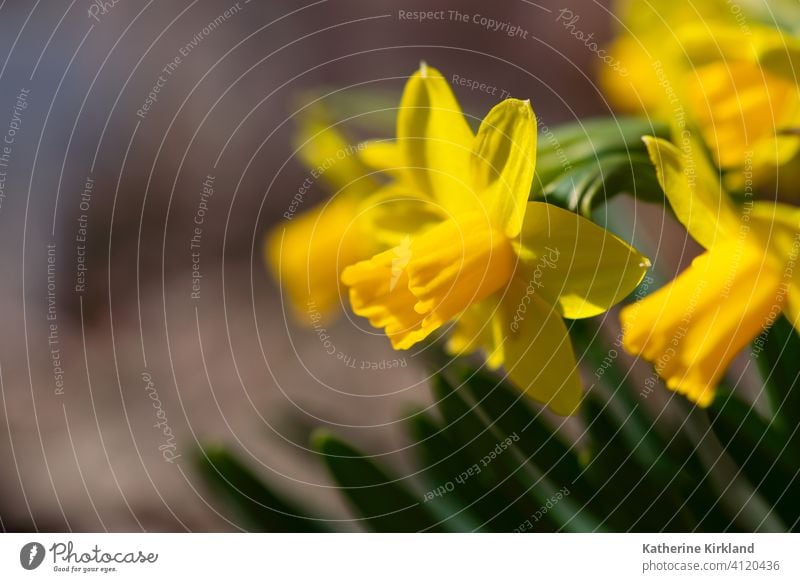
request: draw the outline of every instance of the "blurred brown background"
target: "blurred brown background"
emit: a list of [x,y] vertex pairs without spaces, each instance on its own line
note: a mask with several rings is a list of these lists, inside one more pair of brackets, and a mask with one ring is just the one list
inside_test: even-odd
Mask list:
[[[266,273],[259,252],[264,233],[277,222],[308,173],[292,155],[293,115],[300,95],[316,88],[360,84],[399,96],[404,80],[424,59],[445,73],[485,82],[531,101],[546,125],[610,111],[593,81],[599,58],[557,20],[562,8],[580,17],[576,27],[600,40],[610,37],[610,20],[605,3],[583,0],[529,2],[525,0],[426,2],[323,0],[315,2],[199,0],[118,2],[5,0],[0,8],[0,134],[14,128],[0,212],[0,411],[0,464],[0,527],[5,530],[227,530],[239,528],[197,475],[191,458],[198,443],[224,443],[233,447],[279,490],[310,503],[321,515],[342,520],[348,515],[307,446],[309,430],[322,425],[355,440],[384,461],[402,469],[407,438],[395,425],[412,404],[426,401],[425,374],[412,353],[403,354],[407,367],[383,371],[351,369],[326,354],[316,335],[287,321],[278,291]],[[345,317],[328,329],[337,346],[363,361],[397,359],[387,343]],[[192,300],[191,237],[204,183],[211,174],[214,182],[203,227],[199,261],[201,297]],[[466,112],[481,117],[499,97],[455,87]],[[470,19],[421,22],[400,19],[400,11],[458,10]],[[472,22],[476,14],[520,28],[514,37]],[[168,74],[163,70],[183,49],[186,54]],[[155,87],[159,90],[148,111],[141,111]],[[21,92],[27,106],[14,112]]]

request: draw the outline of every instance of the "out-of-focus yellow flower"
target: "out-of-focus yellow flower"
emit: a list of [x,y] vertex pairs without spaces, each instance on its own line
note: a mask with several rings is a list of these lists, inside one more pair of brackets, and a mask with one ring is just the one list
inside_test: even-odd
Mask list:
[[[681,40],[689,62],[682,83],[686,106],[692,120],[697,124],[717,166],[724,170],[742,168],[758,177],[763,173],[792,159],[800,148],[800,137],[795,133],[800,124],[800,94],[795,77],[794,59],[800,56],[800,43],[776,29],[753,26],[751,36],[743,36],[738,26],[712,27],[694,24],[682,29]],[[734,183],[740,188],[744,177],[734,174]]]
[[[265,241],[264,252],[268,265],[286,293],[289,305],[299,323],[313,324],[311,314],[329,318],[338,311],[341,293],[340,274],[344,267],[372,255],[378,247],[363,228],[362,201],[380,186],[371,175],[371,170],[360,161],[357,147],[353,146],[317,111],[301,119],[297,150],[299,157],[309,169],[309,174],[283,215],[286,221],[272,231]],[[301,211],[305,198],[317,180],[323,181],[334,194],[330,199],[305,212]]]
[[614,5],[614,17],[618,30],[618,34],[608,48],[608,55],[622,67],[602,66],[599,76],[602,88],[616,107],[627,112],[654,115],[669,113],[672,88],[666,85],[675,81],[670,79],[681,58],[681,50],[679,32],[686,25],[698,21],[710,24],[727,24],[732,22],[732,15],[724,0],[652,0],[645,2],[638,0],[618,0]]
[[657,118],[685,127],[697,126],[718,167],[729,172],[728,185],[741,190],[749,180],[757,186],[774,185],[776,169],[794,159],[800,149],[800,140],[795,129],[800,125],[800,94],[796,79],[796,63],[800,62],[800,41],[784,32],[744,18],[727,3],[721,1],[687,2],[663,1],[627,3],[619,14],[623,30],[608,51],[630,73],[625,77],[610,69],[601,71],[601,82],[613,102],[627,111],[643,111]]
[[421,220],[407,220],[403,236],[391,229],[386,238],[400,239],[396,246],[345,269],[342,275],[354,312],[384,330],[396,349],[408,349],[450,321],[456,321],[448,347],[455,354],[483,350],[491,367],[504,366],[511,380],[527,395],[546,404],[559,415],[573,414],[581,399],[581,388],[564,318],[586,318],[603,312],[629,294],[642,279],[650,262],[626,243],[584,218],[545,203],[528,201],[535,165],[537,124],[530,102],[510,99],[494,107],[483,121],[477,135],[473,135],[447,83],[438,71],[424,65],[408,82],[400,105],[396,143],[373,144],[366,156],[397,177],[394,196],[385,191],[376,202],[405,217],[420,216]]
[[682,152],[665,140],[645,138],[662,187],[677,217],[694,239],[708,250],[670,284],[621,312],[625,349],[652,362],[669,387],[701,406],[712,403],[717,385],[735,356],[764,328],[783,312],[796,328],[800,322],[800,270],[794,271],[800,245],[800,209],[776,203],[747,201],[740,210],[729,201],[709,161],[704,158],[702,147],[694,144]]

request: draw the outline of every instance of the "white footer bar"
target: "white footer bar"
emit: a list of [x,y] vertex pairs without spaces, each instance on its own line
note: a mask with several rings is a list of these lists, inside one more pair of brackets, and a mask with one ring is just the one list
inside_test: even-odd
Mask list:
[[6,534],[0,536],[0,580],[90,579],[123,581],[166,580],[170,576],[201,576],[201,580],[315,580],[356,582],[365,581],[455,580],[459,582],[475,580],[613,580],[617,582],[632,580],[718,580],[728,582],[741,580],[800,581],[800,537],[788,534],[730,535],[702,534],[459,534],[428,534],[418,535],[382,534]]

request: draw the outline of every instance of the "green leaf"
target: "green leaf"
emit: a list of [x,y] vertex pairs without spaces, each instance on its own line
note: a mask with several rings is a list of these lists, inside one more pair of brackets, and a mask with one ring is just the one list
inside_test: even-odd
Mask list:
[[590,502],[591,506],[603,511],[602,514],[615,531],[686,531],[697,527],[698,518],[692,514],[681,489],[681,473],[677,465],[667,479],[659,478],[655,469],[656,463],[650,464],[635,453],[637,447],[629,442],[623,430],[623,426],[604,400],[590,393],[583,403],[583,410],[594,447],[594,453],[586,469],[586,477],[596,486],[596,497]]
[[565,157],[572,162],[597,157],[601,154],[612,152],[624,152],[641,149],[641,138],[645,135],[655,135],[668,138],[670,134],[669,125],[638,117],[600,117],[581,120],[556,126],[550,132],[542,131],[539,141],[544,161],[548,163],[553,159],[561,160]]
[[753,485],[773,506],[783,522],[797,529],[800,512],[800,443],[795,425],[793,434],[785,431],[773,421],[768,421],[759,416],[749,403],[744,402],[733,393],[720,391],[708,411],[711,422],[711,427],[727,453],[733,458]]
[[[450,425],[469,427],[471,434],[481,435],[479,448],[473,448],[474,460],[481,463],[482,471],[510,496],[515,512],[529,515],[526,520],[536,515],[546,524],[551,524],[557,530],[580,532],[603,530],[600,522],[577,500],[571,496],[570,485],[554,482],[547,472],[532,462],[532,455],[526,455],[519,445],[522,440],[531,439],[531,435],[526,432],[505,434],[477,403],[468,398],[466,387],[469,383],[458,382],[457,377],[452,381],[439,382],[436,386],[439,408]],[[448,408],[443,405],[449,402]]]
[[668,127],[660,124],[653,125],[649,121],[635,118],[625,118],[618,120],[602,119],[565,125],[539,135],[536,173],[530,199],[542,199],[589,217],[593,209],[621,193],[626,192],[644,200],[662,201],[663,197],[653,168],[641,139],[643,135],[669,136]]
[[[716,504],[716,496],[707,480],[705,471],[686,435],[677,427],[675,434],[666,434],[667,428],[662,426],[662,432],[656,431],[656,424],[642,407],[631,384],[629,372],[622,367],[620,359],[599,341],[599,331],[590,321],[572,321],[569,327],[580,359],[596,371],[596,382],[585,399],[583,413],[593,445],[589,476],[596,486],[606,489],[599,497],[601,506],[614,507],[620,503],[620,510],[609,518],[617,530],[624,531],[631,527],[642,528],[641,514],[626,523],[626,513],[643,498],[650,499],[646,505],[636,510],[642,513],[656,511],[656,517],[662,519],[662,527],[678,528],[691,526],[700,530],[721,531],[728,527],[730,520]],[[607,485],[608,476],[626,475],[618,485]],[[672,507],[674,515],[657,511],[665,507]],[[615,502],[608,496],[612,491],[621,494]],[[642,497],[641,487],[650,488],[650,493]],[[655,502],[659,507],[649,507]]]
[[482,484],[484,491],[501,498],[501,505],[489,525],[494,528],[509,531],[516,528],[539,508],[539,503],[526,494],[529,486],[520,484],[519,475],[515,474],[518,467],[496,462],[486,462],[486,456],[491,454],[499,442],[512,435],[500,435],[490,429],[486,422],[478,417],[476,409],[471,407],[455,392],[451,383],[440,374],[431,378],[433,395],[436,402],[436,407],[444,419],[444,433],[453,444],[463,461],[460,472],[471,469],[476,474],[473,478]]
[[[598,342],[599,330],[590,321],[571,321],[569,327],[580,361],[587,363],[595,370],[603,370],[603,375],[597,380],[598,388],[590,394],[594,397],[603,396],[605,414],[611,415],[613,421],[619,428],[620,437],[643,467],[650,467],[659,479],[671,479],[676,473],[676,468],[662,454],[665,444],[656,431],[651,420],[642,409],[638,401],[634,398],[627,371],[620,369],[620,362],[617,357],[608,362],[609,349]],[[607,390],[599,386],[603,384],[607,386]]]
[[324,520],[311,517],[273,491],[257,477],[233,454],[221,447],[209,447],[196,453],[196,462],[201,473],[212,487],[216,490],[234,506],[241,518],[250,524],[252,530],[264,532],[319,532],[328,531]]
[[496,375],[464,365],[459,375],[468,394],[492,421],[502,434],[526,434],[526,438],[520,440],[516,445],[530,461],[543,469],[544,475],[557,484],[568,487],[576,498],[584,499],[592,493],[585,489],[585,483],[581,482],[582,467],[579,459],[584,453],[575,445],[568,445],[548,422],[542,412],[532,408],[529,400],[517,389]]
[[752,351],[762,375],[769,400],[777,423],[785,429],[796,427],[800,422],[800,357],[800,336],[786,318],[781,315],[768,330],[753,342]]
[[658,181],[654,167],[645,154],[613,154],[604,157],[597,163],[593,174],[588,174],[585,182],[573,194],[573,199],[576,206],[575,210],[587,218],[591,216],[594,209],[607,202],[616,195],[626,193],[640,200],[663,203],[664,197]]
[[317,431],[312,437],[312,447],[321,454],[335,482],[341,487],[341,491],[356,513],[362,516],[365,525],[375,532],[396,532],[445,531],[445,527],[439,521],[423,504],[421,500],[401,483],[399,479],[390,476],[361,453],[345,442],[324,431]]
[[425,483],[427,492],[439,491],[440,495],[424,495],[424,501],[444,522],[453,522],[453,529],[460,531],[510,531],[521,522],[519,516],[507,518],[508,500],[496,490],[486,488],[468,472],[474,462],[466,453],[465,449],[447,438],[445,431],[427,412],[417,412],[408,417],[409,430],[415,442],[415,455],[422,466],[420,477]]

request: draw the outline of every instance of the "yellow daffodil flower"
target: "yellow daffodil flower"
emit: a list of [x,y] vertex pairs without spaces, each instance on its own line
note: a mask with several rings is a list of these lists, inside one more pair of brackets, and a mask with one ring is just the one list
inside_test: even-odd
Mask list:
[[778,169],[797,159],[800,143],[796,130],[800,124],[800,92],[797,85],[795,63],[800,62],[800,41],[780,30],[736,17],[730,6],[723,1],[677,2],[629,2],[620,14],[624,30],[610,48],[610,54],[621,63],[630,74],[625,77],[606,67],[601,73],[601,81],[612,101],[625,110],[641,110],[660,119],[698,128],[718,167],[729,172],[728,186],[741,190],[747,181],[764,188],[776,186]]
[[581,389],[574,355],[562,317],[574,319],[599,315],[630,293],[642,279],[650,262],[626,243],[584,218],[545,203],[528,201],[535,166],[537,122],[529,102],[510,98],[491,109],[474,136],[447,83],[438,71],[424,65],[407,83],[398,113],[397,142],[373,144],[366,156],[396,177],[394,198],[385,190],[375,204],[408,208],[403,217],[423,216],[417,224],[403,220],[408,229],[401,238],[396,231],[386,238],[400,239],[396,246],[345,269],[342,274],[354,312],[368,319],[373,326],[383,329],[396,349],[407,349],[450,322],[454,322],[448,349],[456,354],[482,350],[493,369],[503,365],[512,381],[527,395],[546,404],[558,414],[571,415],[580,403]]
[[[311,314],[329,318],[338,311],[341,295],[340,274],[344,267],[372,255],[378,248],[362,227],[360,210],[362,201],[379,187],[368,168],[359,160],[358,149],[350,144],[318,111],[301,119],[297,150],[300,158],[309,169],[309,173],[283,215],[285,221],[273,230],[266,239],[264,249],[265,257],[276,279],[286,292],[289,305],[299,323],[312,324]],[[334,194],[330,199],[303,213],[302,207],[317,180],[323,181]]]
[[735,24],[732,13],[724,0],[652,0],[645,2],[638,0],[618,0],[614,4],[614,19],[619,31],[607,51],[611,63],[621,66],[600,66],[599,77],[602,88],[616,107],[627,112],[643,112],[651,115],[668,114],[671,104],[674,80],[670,78],[682,55],[678,31],[688,24],[699,21],[711,25]]
[[670,284],[622,311],[623,345],[628,352],[639,355],[652,363],[669,388],[685,395],[700,406],[708,406],[713,400],[717,385],[736,355],[783,311],[796,328],[800,322],[800,270],[794,271],[800,244],[800,209],[776,203],[747,201],[742,208],[736,208],[727,197],[701,146],[693,145],[682,152],[668,142],[654,138],[645,138],[660,183],[677,217],[693,238],[707,250]]
[[[758,180],[763,174],[775,174],[768,169],[788,163],[800,150],[800,139],[794,132],[800,125],[800,93],[795,76],[794,60],[800,56],[800,43],[774,28],[751,26],[751,36],[743,36],[740,28],[735,26],[716,27],[694,24],[681,29],[681,40],[690,66],[684,74],[682,85],[686,107],[693,121],[698,127],[718,167],[725,170],[746,168]],[[734,174],[734,185],[741,188],[742,174]]]

